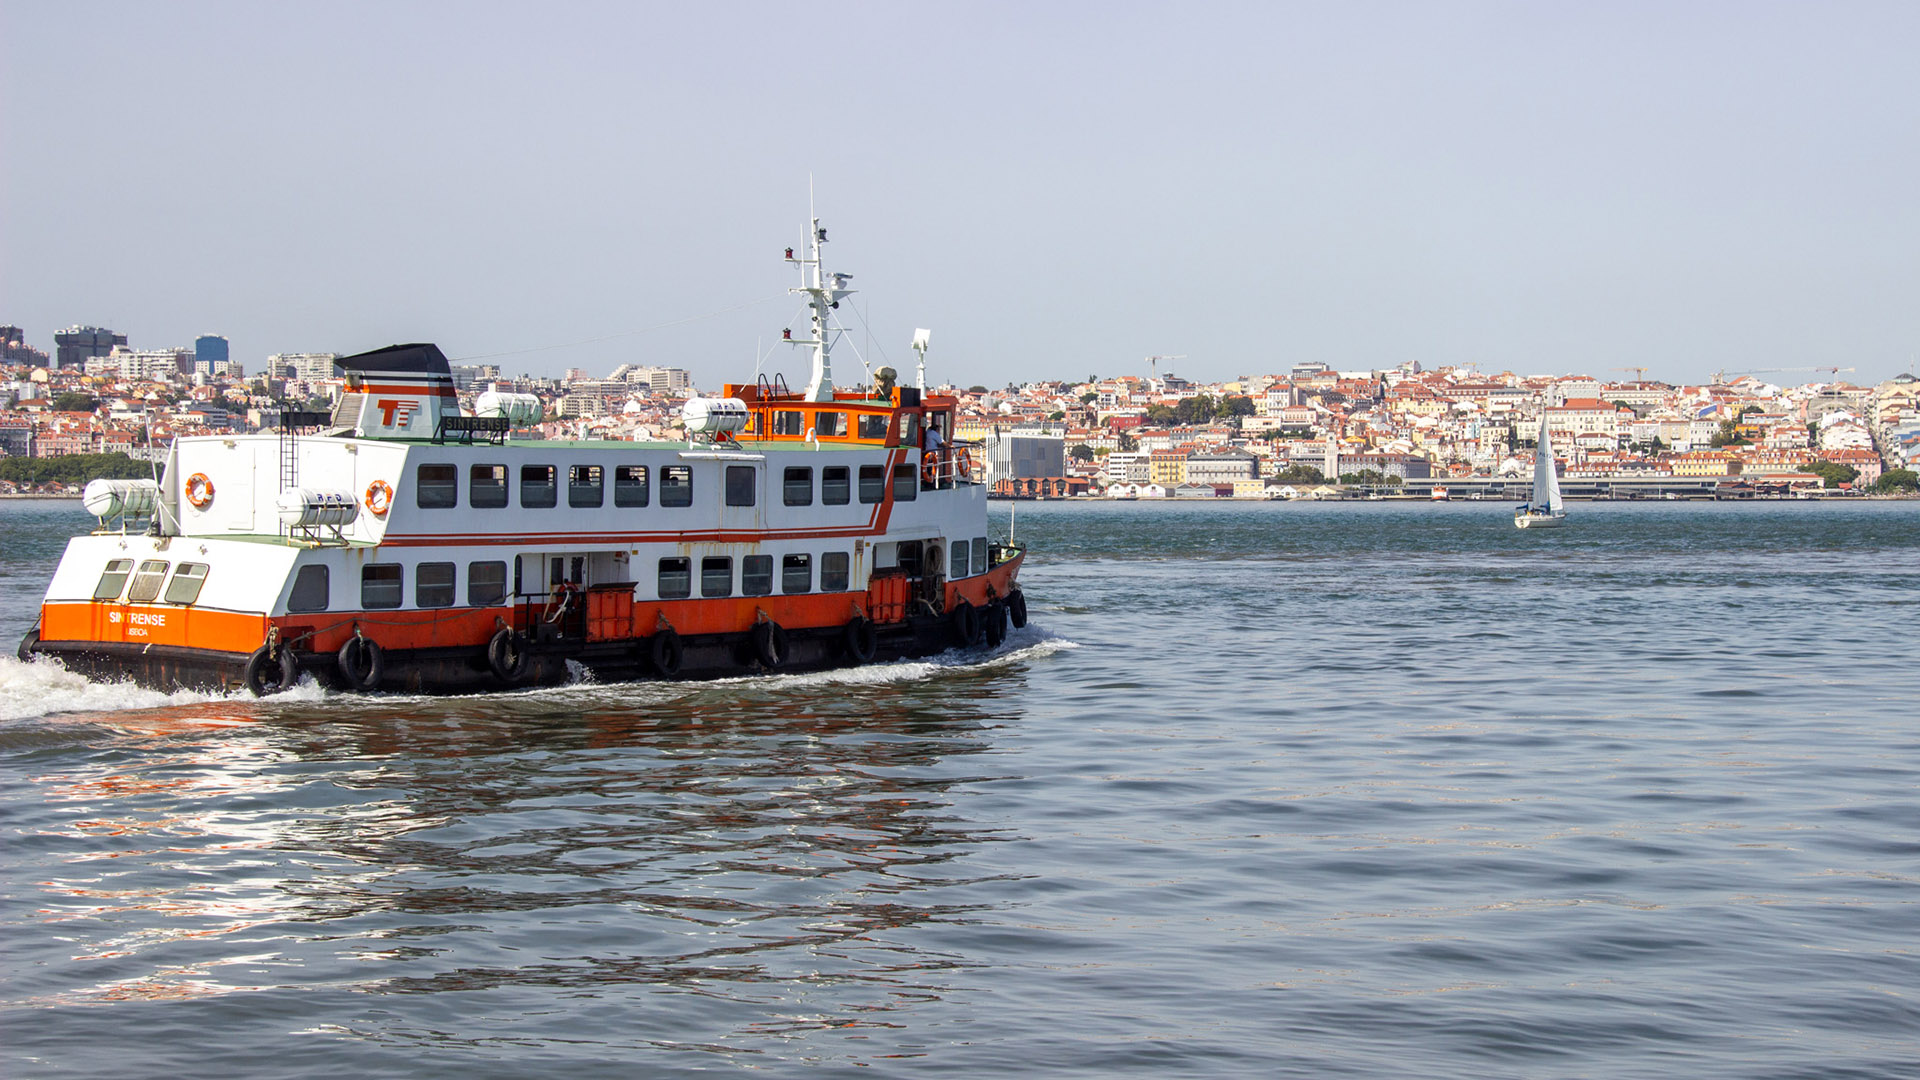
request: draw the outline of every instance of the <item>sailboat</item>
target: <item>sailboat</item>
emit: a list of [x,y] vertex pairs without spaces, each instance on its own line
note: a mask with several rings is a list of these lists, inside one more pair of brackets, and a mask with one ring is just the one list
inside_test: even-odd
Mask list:
[[1549,437],[1546,413],[1543,409],[1536,449],[1531,501],[1516,508],[1514,523],[1517,528],[1556,528],[1564,525],[1566,516],[1560,491]]

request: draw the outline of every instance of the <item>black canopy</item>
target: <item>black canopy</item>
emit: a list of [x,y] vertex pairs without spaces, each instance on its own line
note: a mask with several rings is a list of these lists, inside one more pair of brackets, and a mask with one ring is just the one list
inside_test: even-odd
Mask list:
[[451,376],[449,361],[437,345],[430,343],[395,344],[394,345],[336,359],[335,366],[352,371],[367,372],[421,374]]

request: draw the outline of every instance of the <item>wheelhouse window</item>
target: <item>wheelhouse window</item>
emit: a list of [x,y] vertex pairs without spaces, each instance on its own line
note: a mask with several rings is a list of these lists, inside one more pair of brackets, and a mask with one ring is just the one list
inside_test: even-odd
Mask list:
[[786,554],[782,560],[782,575],[781,592],[788,594],[810,593],[812,587],[812,571],[810,554]]
[[300,567],[288,599],[288,611],[293,612],[317,612],[327,610],[330,600],[329,568],[325,565],[309,564]]
[[525,465],[520,469],[520,503],[523,508],[550,508],[557,505],[556,469],[551,465]]
[[469,563],[467,601],[469,605],[479,607],[499,605],[505,601],[506,565],[505,561],[477,561]]
[[970,570],[970,545],[968,541],[959,540],[953,542],[950,547],[950,561],[949,578],[956,579],[969,576]]
[[425,562],[416,567],[416,608],[432,608],[453,606],[455,596],[455,564],[451,562]]
[[822,555],[821,560],[820,589],[824,592],[845,592],[849,586],[849,571],[850,557],[847,552],[827,552]]
[[472,465],[469,472],[469,503],[471,507],[488,509],[503,508],[508,505],[508,471],[506,465]]
[[366,609],[395,609],[401,606],[403,598],[404,571],[401,564],[369,564],[362,567],[362,589],[361,606]]
[[661,490],[661,507],[687,507],[692,505],[693,491],[693,480],[691,466],[665,466],[660,469]]
[[896,501],[911,501],[916,499],[919,486],[916,467],[910,463],[895,466],[893,474],[893,496]]
[[725,478],[725,502],[728,507],[750,507],[755,505],[756,470],[753,466],[739,465],[731,465],[726,467]]
[[196,603],[201,592],[209,569],[209,564],[182,562],[176,569],[166,588],[164,601],[173,604],[190,605]]
[[701,568],[701,597],[724,597],[732,595],[732,558],[725,556],[710,556],[702,559]]
[[861,465],[859,473],[859,501],[864,504],[878,503],[884,500],[886,485],[886,473],[885,466],[877,465]]
[[803,432],[803,414],[798,411],[790,411],[783,410],[774,412],[773,434],[777,435],[800,436]]
[[972,575],[978,575],[986,573],[989,568],[989,560],[990,554],[988,537],[976,537],[972,542]]
[[884,439],[888,431],[888,414],[861,413],[859,417],[857,433],[859,438],[870,440],[879,440]]
[[147,560],[141,562],[128,591],[128,601],[137,603],[150,602],[158,597],[169,565],[166,560]]
[[416,472],[415,491],[416,505],[423,509],[456,507],[458,503],[458,467],[452,464],[425,463],[418,466]]
[[617,508],[646,507],[650,500],[648,467],[643,465],[635,466],[616,466],[614,474],[614,503]]
[[846,466],[824,466],[821,472],[821,502],[827,505],[847,505],[850,500],[850,469]]
[[134,563],[132,559],[114,559],[107,563],[93,593],[93,600],[113,600],[118,598],[132,570]]
[[742,558],[741,590],[743,595],[752,596],[764,596],[772,593],[772,577],[773,557],[769,555],[750,555]]
[[845,413],[839,412],[822,411],[815,414],[814,430],[817,436],[824,438],[829,437],[838,437],[846,431]]
[[569,467],[568,501],[571,508],[598,508],[604,503],[604,479],[602,466],[597,465],[574,465]]
[[691,595],[691,559],[684,557],[660,558],[658,566],[658,596],[662,599],[676,599],[685,598]]
[[788,467],[784,470],[783,483],[783,501],[786,506],[810,506],[813,501],[813,472],[812,467]]

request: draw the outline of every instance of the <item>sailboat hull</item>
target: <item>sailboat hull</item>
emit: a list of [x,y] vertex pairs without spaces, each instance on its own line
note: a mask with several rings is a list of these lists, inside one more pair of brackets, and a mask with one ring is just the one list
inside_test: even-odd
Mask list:
[[1514,521],[1515,527],[1522,529],[1555,528],[1563,527],[1565,520],[1565,514],[1558,515],[1516,515]]

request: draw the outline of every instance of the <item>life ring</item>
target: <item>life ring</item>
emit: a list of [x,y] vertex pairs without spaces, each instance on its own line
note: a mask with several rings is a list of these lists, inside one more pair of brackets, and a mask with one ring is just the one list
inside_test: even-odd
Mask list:
[[965,447],[955,449],[954,468],[953,473],[956,480],[972,481],[972,462],[970,454]]
[[877,632],[872,621],[862,616],[857,616],[845,625],[843,632],[843,642],[849,658],[856,664],[864,664],[870,662],[877,653]]
[[195,473],[188,478],[185,487],[185,498],[195,509],[205,509],[214,500],[215,490],[213,483],[205,473]]
[[371,691],[379,685],[384,671],[384,651],[375,641],[356,634],[345,642],[338,651],[336,658],[340,674],[349,689],[362,692]]
[[250,655],[243,672],[242,680],[247,689],[257,697],[263,697],[290,689],[298,680],[299,670],[297,661],[289,648],[263,645]]
[[956,641],[963,647],[971,647],[979,642],[982,626],[979,611],[969,601],[962,599],[953,609],[949,618],[950,629]]
[[658,630],[650,639],[649,655],[654,668],[662,677],[671,678],[678,674],[682,666],[684,651],[680,637],[677,632],[669,627]]
[[491,639],[487,648],[487,660],[489,668],[496,678],[509,685],[516,685],[525,678],[532,666],[532,654],[523,635],[503,626]]
[[367,488],[364,496],[365,504],[370,512],[377,516],[385,516],[392,505],[393,489],[385,480],[375,480]]
[[1024,628],[1028,621],[1027,605],[1022,590],[1014,589],[1006,598],[1007,609],[1012,625],[1016,629]]
[[923,452],[921,467],[921,479],[924,486],[932,487],[937,485],[939,468],[937,451],[927,450]]
[[1007,611],[1004,601],[995,600],[986,606],[984,621],[985,642],[989,648],[997,648],[1004,642],[1007,635]]
[[777,670],[788,658],[788,640],[784,629],[770,620],[756,625],[750,635],[756,659],[768,670]]

